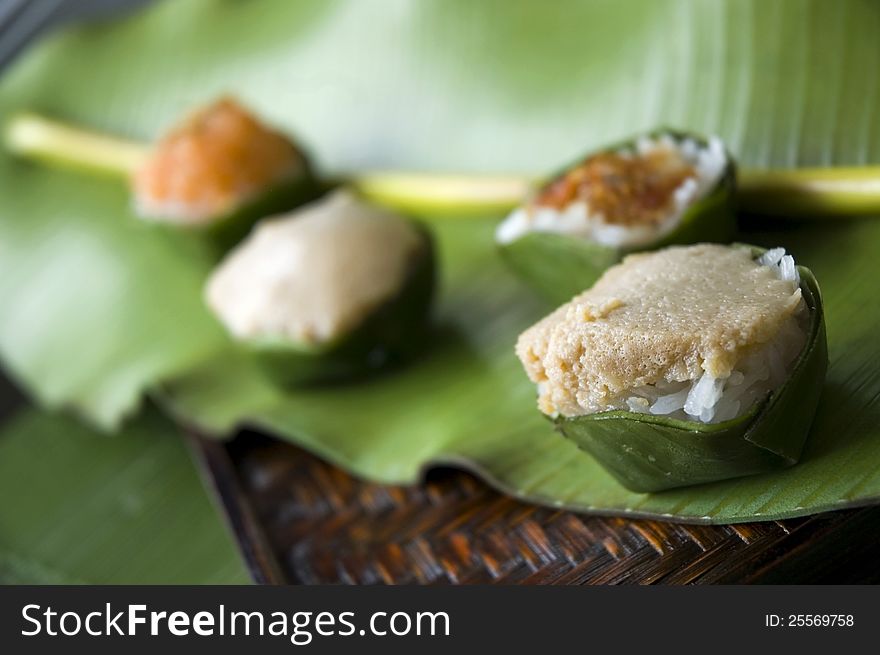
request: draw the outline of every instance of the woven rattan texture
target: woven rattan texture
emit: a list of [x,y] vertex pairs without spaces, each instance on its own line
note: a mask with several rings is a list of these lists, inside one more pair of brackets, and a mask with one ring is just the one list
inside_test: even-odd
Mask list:
[[196,446],[221,497],[256,581],[292,583],[425,584],[487,583],[538,584],[820,582],[880,582],[880,508],[852,510],[793,520],[721,526],[699,526],[612,517],[586,516],[524,504],[496,492],[468,473],[446,469],[429,472],[426,483],[410,487],[382,486],[361,481],[291,445],[247,433],[227,445],[196,439]]

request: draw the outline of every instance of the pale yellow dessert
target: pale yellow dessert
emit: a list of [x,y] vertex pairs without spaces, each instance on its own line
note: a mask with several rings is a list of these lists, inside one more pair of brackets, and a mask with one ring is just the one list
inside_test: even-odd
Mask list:
[[781,249],[774,249],[755,260],[749,247],[702,244],[627,256],[622,263],[609,269],[593,286],[524,332],[515,347],[530,379],[538,385],[540,410],[549,415],[575,416],[619,409],[711,422],[734,418],[785,380],[789,368],[806,343],[804,304],[793,259]]
[[279,340],[312,345],[330,343],[346,335],[378,307],[396,295],[402,288],[416,258],[425,254],[425,239],[412,223],[393,213],[362,201],[345,191],[338,191],[293,213],[261,222],[246,240],[229,254],[210,277],[205,292],[207,303],[233,336],[243,340]]

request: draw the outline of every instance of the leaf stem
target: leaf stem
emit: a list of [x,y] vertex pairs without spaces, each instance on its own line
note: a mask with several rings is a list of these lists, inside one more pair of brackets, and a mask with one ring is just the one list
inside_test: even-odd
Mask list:
[[795,217],[846,216],[880,214],[880,166],[863,166],[859,167],[844,167],[742,170],[738,176],[738,201],[741,209],[753,213]]
[[535,180],[526,175],[482,174],[441,174],[388,171],[356,174],[348,178],[348,182],[367,198],[406,212],[446,214],[477,214],[507,211],[521,202]]
[[[746,169],[739,172],[737,194],[740,208],[747,212],[797,218],[880,214],[880,166],[781,169]],[[346,181],[370,199],[406,212],[465,216],[476,214],[503,213],[518,205],[540,178],[523,174],[440,174],[391,171],[352,174]],[[6,148],[13,153],[52,164],[128,177],[148,156],[149,147],[144,144],[112,137],[55,121],[30,113],[14,115],[6,126],[4,137]]]
[[[802,168],[794,169],[748,169],[740,171],[738,177],[737,198],[741,209],[746,212],[796,218],[880,214],[880,166]],[[466,215],[472,213],[501,212],[509,210],[519,204],[532,186],[540,182],[539,178],[526,175],[467,175],[390,172],[377,172],[354,175],[349,182],[367,197],[405,211],[430,212]]]
[[14,154],[65,167],[127,177],[143,162],[148,153],[148,145],[109,136],[48,119],[32,113],[21,113],[13,116],[6,125],[3,137],[6,148]]

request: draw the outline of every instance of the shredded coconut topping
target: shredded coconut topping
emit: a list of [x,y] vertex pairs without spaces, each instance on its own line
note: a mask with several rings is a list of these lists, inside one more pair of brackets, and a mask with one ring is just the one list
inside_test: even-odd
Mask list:
[[688,207],[708,194],[723,174],[728,159],[722,141],[716,137],[710,138],[705,146],[690,138],[678,139],[670,135],[642,137],[632,147],[596,154],[570,169],[544,187],[525,205],[513,211],[499,226],[495,239],[500,243],[508,243],[530,232],[552,232],[579,237],[612,247],[634,247],[652,243],[676,228]]

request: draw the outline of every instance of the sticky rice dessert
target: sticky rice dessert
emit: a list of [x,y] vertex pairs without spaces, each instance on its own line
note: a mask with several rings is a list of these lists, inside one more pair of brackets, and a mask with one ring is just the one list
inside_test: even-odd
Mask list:
[[553,420],[562,433],[593,454],[620,481],[632,490],[650,491],[744,475],[794,463],[799,457],[821,390],[827,358],[821,300],[814,276],[780,248],[766,251],[747,246],[700,244],[631,255],[609,270],[591,287],[524,332],[515,349],[530,379],[537,385],[539,409]]
[[553,232],[574,236],[607,246],[632,248],[649,245],[673,231],[680,223],[686,209],[705,196],[717,185],[729,162],[722,141],[712,136],[703,144],[690,137],[678,139],[669,134],[643,136],[619,149],[601,152],[590,156],[567,170],[541,188],[524,206],[514,210],[498,228],[496,238],[501,243],[508,243],[528,232]]
[[426,318],[433,290],[433,259],[430,239],[422,228],[389,211],[362,202],[347,192],[339,191],[294,213],[261,222],[246,240],[225,258],[208,280],[205,293],[207,303],[233,337],[266,355],[283,380],[298,382],[339,377],[349,372],[379,365],[417,339]]
[[586,156],[541,186],[499,225],[494,236],[502,254],[515,273],[553,302],[563,302],[591,285],[604,270],[632,252],[652,249],[671,244],[729,240],[735,229],[734,199],[734,166],[721,141],[717,137],[703,138],[678,132],[657,131]]
[[168,131],[154,146],[150,155],[132,176],[135,211],[144,219],[189,227],[204,227],[221,221],[269,193],[310,176],[305,156],[287,137],[263,124],[234,99],[224,97],[191,114]]
[[539,385],[539,408],[548,415],[575,416],[613,410],[643,412],[708,423],[732,419],[785,381],[789,369],[806,342],[806,312],[793,259],[777,248],[754,260],[749,248],[704,244],[686,247],[672,247],[656,253],[632,255],[606,272],[595,285],[522,334],[516,349],[531,379]]

